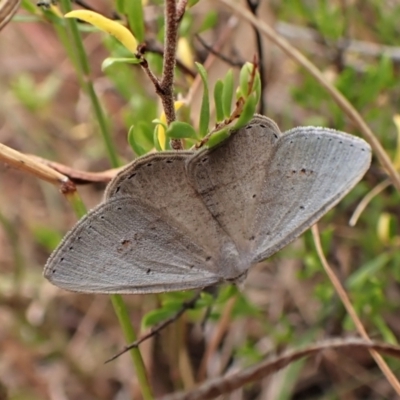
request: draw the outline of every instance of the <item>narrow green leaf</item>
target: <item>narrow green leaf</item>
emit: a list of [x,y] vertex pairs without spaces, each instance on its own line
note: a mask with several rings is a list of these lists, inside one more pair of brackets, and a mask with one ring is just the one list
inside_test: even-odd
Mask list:
[[396,337],[393,332],[382,317],[381,315],[377,315],[373,316],[374,325],[378,328],[378,329],[384,339],[385,342],[393,345],[397,345],[398,343],[398,339],[397,341]]
[[125,13],[124,8],[124,0],[116,0],[114,4],[115,4],[116,10],[119,14],[123,14]]
[[166,131],[166,136],[170,138],[180,139],[187,138],[197,139],[197,133],[193,127],[189,124],[185,122],[179,121],[173,121],[168,127]]
[[208,12],[204,18],[199,29],[198,28],[198,33],[200,33],[208,30],[212,28],[217,25],[218,19],[218,14],[215,10],[211,10],[213,11]]
[[124,2],[125,6],[125,11],[127,15],[128,22],[130,27],[138,41],[139,42],[144,42],[145,36],[144,15],[143,11],[142,0],[128,0]]
[[167,310],[173,312],[177,312],[181,310],[184,306],[184,302],[182,299],[181,301],[177,300],[170,300],[168,301],[163,303],[162,308],[162,309]]
[[60,242],[62,238],[61,234],[57,231],[47,226],[41,225],[39,226],[35,226],[31,229],[36,242],[43,246],[49,251],[53,251]]
[[390,260],[390,256],[386,253],[382,253],[377,257],[366,263],[360,268],[359,268],[351,275],[349,277],[346,282],[346,286],[349,290],[351,289],[355,289],[364,285],[366,280],[376,275],[378,271],[384,267]]
[[21,7],[25,9],[28,12],[32,14],[36,14],[37,10],[37,6],[31,1],[27,0],[22,0],[21,5]]
[[222,81],[218,80],[215,85],[214,88],[214,100],[216,115],[217,122],[220,122],[224,120],[223,100],[223,91],[224,85]]
[[218,297],[216,301],[218,303],[224,303],[232,297],[238,294],[238,288],[234,285],[226,285],[228,286],[224,286],[219,292]]
[[196,62],[196,66],[202,79],[203,85],[203,94],[200,114],[199,129],[199,134],[201,138],[207,134],[209,125],[210,115],[209,93],[208,84],[207,73],[204,67],[200,64]]
[[136,132],[135,131],[134,125],[132,125],[129,130],[128,133],[128,142],[130,145],[135,154],[138,156],[144,155],[146,152],[146,151],[137,141],[135,135]]
[[252,63],[246,62],[243,66],[240,71],[239,78],[240,91],[243,98],[245,99],[250,95],[249,90],[249,82],[251,78],[251,74],[254,67]]
[[230,69],[226,75],[223,82],[223,88],[222,97],[223,107],[224,117],[229,117],[231,113],[231,108],[234,90],[234,86],[233,75],[232,69]]
[[238,129],[246,125],[253,117],[256,111],[257,103],[257,99],[255,95],[252,95],[246,99],[242,112],[239,118],[234,127],[234,129]]
[[142,319],[142,329],[146,329],[155,325],[161,322],[162,322],[172,316],[176,313],[176,310],[166,309],[162,308],[155,310],[151,311],[145,315]]
[[230,133],[230,128],[227,127],[223,129],[214,133],[211,136],[206,144],[207,147],[210,148],[217,146],[220,143],[229,137]]
[[140,62],[140,60],[139,59],[130,57],[126,58],[108,57],[102,63],[101,69],[103,71],[112,65],[116,63],[122,63],[135,64],[139,64]]

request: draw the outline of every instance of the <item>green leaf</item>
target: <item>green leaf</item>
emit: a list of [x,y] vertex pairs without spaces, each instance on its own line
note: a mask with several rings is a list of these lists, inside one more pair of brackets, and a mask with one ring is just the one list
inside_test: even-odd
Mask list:
[[27,0],[22,0],[21,7],[25,9],[28,13],[32,14],[36,14],[37,10],[37,6],[31,1]]
[[230,116],[231,112],[231,106],[233,97],[234,89],[233,73],[231,69],[230,69],[226,75],[223,82],[223,86],[222,99],[224,116],[227,118]]
[[196,302],[196,309],[202,309],[200,308],[210,307],[214,305],[216,300],[214,295],[211,294],[206,292],[202,292],[201,295],[200,299]]
[[127,17],[129,25],[135,36],[139,42],[144,42],[145,35],[144,18],[143,8],[142,4],[142,0],[128,0],[124,2],[125,10]]
[[257,103],[257,99],[255,95],[252,95],[246,99],[242,112],[239,118],[234,127],[234,129],[238,129],[246,125],[253,117],[256,111]]
[[218,13],[214,10],[206,14],[205,18],[203,20],[199,29],[198,28],[198,33],[200,33],[208,30],[216,26],[216,25],[218,21]]
[[203,85],[203,94],[200,114],[199,127],[199,134],[201,138],[207,134],[210,118],[209,90],[208,87],[207,73],[204,67],[200,64],[196,62],[196,66],[202,79]]
[[128,142],[136,155],[139,156],[146,154],[146,150],[137,142],[135,135],[138,132],[135,132],[134,125],[132,125],[129,129],[128,134],[128,138],[127,136]]
[[222,81],[218,80],[215,85],[214,88],[214,100],[216,115],[217,122],[220,122],[224,120],[224,116],[223,103],[222,98],[223,100],[223,91],[224,85]]
[[184,308],[184,300],[182,300],[174,299],[176,300],[170,299],[162,303],[162,309],[171,311],[171,312],[175,313],[182,309],[183,306]]
[[168,127],[166,131],[166,136],[170,138],[179,139],[188,138],[197,139],[198,135],[194,128],[189,124],[185,122],[179,121],[173,121]]
[[137,58],[127,57],[129,58],[109,57],[103,61],[101,68],[102,70],[103,71],[108,68],[112,65],[116,63],[122,63],[135,64],[139,64],[140,62],[141,61]]
[[241,69],[240,72],[239,76],[240,90],[242,96],[245,100],[250,94],[249,91],[249,84],[254,66],[252,63],[246,62]]
[[226,127],[214,133],[213,133],[209,139],[206,144],[207,147],[210,148],[217,146],[220,143],[229,137],[231,128],[227,127]]
[[348,278],[346,282],[346,286],[349,290],[364,286],[365,281],[372,277],[390,261],[390,257],[388,253],[384,253],[368,262],[358,269]]
[[144,316],[142,320],[142,329],[146,329],[164,321],[169,318],[173,316],[176,312],[176,310],[174,310],[161,308],[156,310],[151,311]]
[[168,292],[161,294],[160,293],[162,304],[171,300],[178,300],[182,303],[191,300],[194,296],[194,292],[192,291],[179,291],[175,292]]
[[376,315],[374,316],[373,317],[374,325],[377,327],[381,334],[384,339],[385,342],[390,344],[393,345],[397,345],[398,343],[396,337],[393,332],[382,317],[382,315]]
[[33,226],[32,231],[33,235],[37,243],[38,243],[48,250],[52,252],[61,241],[62,236],[59,232],[46,226]]
[[114,4],[115,4],[116,10],[119,14],[123,14],[125,13],[124,6],[125,1],[123,0],[116,0]]
[[227,285],[220,290],[217,300],[218,303],[224,303],[232,297],[238,294],[239,291],[238,290],[237,286],[233,285]]

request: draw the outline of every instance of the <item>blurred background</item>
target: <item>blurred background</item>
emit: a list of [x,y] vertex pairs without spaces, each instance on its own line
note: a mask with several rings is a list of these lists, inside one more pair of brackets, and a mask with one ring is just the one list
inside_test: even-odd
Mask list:
[[[126,343],[108,296],[69,293],[53,286],[42,278],[42,269],[50,253],[77,220],[73,210],[56,187],[0,163],[0,399],[103,400],[141,399],[140,391],[130,356],[126,354],[108,364],[103,363]],[[324,338],[356,336],[356,330],[321,267],[309,232],[267,261],[252,269],[242,293],[223,288],[203,329],[199,326],[205,310],[189,313],[140,347],[156,396],[193,387],[196,382],[241,369],[281,350],[310,344]],[[43,10],[26,0],[14,19],[0,33],[0,142],[23,153],[35,155],[78,170],[103,171],[112,168],[87,95],[83,91],[68,50],[69,44],[62,21],[52,10]],[[399,117],[400,1],[357,0],[288,0],[284,2],[261,0],[256,14],[310,59],[353,104],[374,131],[396,166],[400,167]],[[187,11],[181,23],[179,59],[186,68],[177,68],[176,90],[183,97],[192,89],[190,118],[197,123],[203,87],[193,85],[194,60],[205,64],[210,78],[210,88],[232,68],[236,77],[242,64],[257,54],[261,61],[264,86],[262,112],[275,120],[283,131],[299,125],[320,125],[360,135],[355,127],[318,83],[263,37],[258,45],[255,30],[216,1],[202,0]],[[349,227],[349,219],[368,193],[387,179],[385,172],[376,161],[361,183],[319,223],[324,249],[331,265],[349,293],[352,302],[371,337],[388,343],[397,343],[400,335],[400,286],[399,193],[388,184],[368,202],[355,227]],[[231,399],[396,399],[395,393],[367,352],[331,352],[293,364],[276,374],[224,397]],[[153,87],[138,65],[116,65],[102,72],[102,60],[122,50],[108,35],[82,25],[84,46],[90,65],[92,83],[104,109],[121,165],[137,157],[126,139],[130,125],[139,126],[140,145],[148,152],[152,147],[152,120],[162,113]],[[162,46],[163,2],[149,0],[145,5],[145,37],[150,49],[147,58],[153,71],[159,76],[163,58],[155,51]],[[140,334],[142,317],[160,306],[168,296],[124,296],[133,326]],[[78,186],[86,207],[91,208],[101,201],[105,183]],[[111,18],[117,7],[112,1],[92,0],[88,3],[98,12]],[[387,360],[394,373],[399,375],[400,361]],[[194,35],[199,34],[206,46]],[[217,54],[209,53],[212,46]]]

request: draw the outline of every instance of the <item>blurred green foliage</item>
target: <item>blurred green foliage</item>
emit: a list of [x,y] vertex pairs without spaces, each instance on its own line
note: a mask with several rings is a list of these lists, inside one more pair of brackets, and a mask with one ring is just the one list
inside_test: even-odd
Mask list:
[[[400,88],[398,65],[383,51],[379,58],[370,57],[358,63],[335,62],[344,50],[339,45],[340,40],[363,39],[365,29],[377,44],[398,45],[400,8],[397,2],[367,1],[349,3],[318,0],[310,1],[289,0],[284,2],[270,2],[277,20],[313,29],[319,39],[321,54],[313,60],[322,71],[333,71],[335,85],[351,102],[370,125],[392,159],[396,157],[398,136],[392,118],[398,111]],[[358,203],[375,185],[384,179],[385,174],[375,162],[372,172],[333,210],[322,219],[322,242],[325,253],[336,268],[335,249],[345,246],[350,254],[350,270],[339,276],[349,293],[352,303],[366,327],[375,337],[391,343],[398,343],[400,332],[395,330],[385,317],[390,313],[398,313],[398,304],[388,296],[388,288],[397,288],[400,282],[399,221],[400,194],[390,187],[372,200],[351,233],[338,233],[337,226],[345,226]],[[342,333],[355,332],[353,322],[346,316],[341,316],[342,311],[330,282],[323,272],[309,231],[303,236],[300,247],[289,247],[273,257],[271,263],[294,258],[302,260],[302,267],[297,273],[297,279],[315,281],[310,298],[319,304],[316,326],[295,327],[283,307],[278,326],[270,324],[265,310],[254,304],[235,288],[223,287],[214,295],[204,294],[194,309],[188,311],[189,319],[197,322],[202,319],[207,308],[211,307],[210,321],[219,321],[229,299],[236,298],[231,319],[251,318],[260,323],[263,334],[276,343],[291,346],[315,340],[325,331],[325,322],[333,315],[339,317]],[[151,83],[139,72],[139,66],[115,62],[103,71],[124,103],[120,116],[126,139],[137,157],[160,147],[154,121],[161,115]],[[166,137],[194,139],[203,137],[210,131],[210,127],[231,115],[236,99],[235,91],[238,86],[244,96],[248,86],[248,72],[244,69],[240,81],[235,81],[233,72],[228,67],[214,87],[209,87],[207,72],[200,63],[197,67],[203,81],[203,96],[200,109],[190,111],[200,129],[181,121],[174,123],[166,132]],[[299,70],[296,85],[290,88],[291,97],[289,106],[276,117],[287,122],[288,110],[294,105],[303,111],[303,124],[318,124],[357,134],[341,110],[320,85],[303,70]],[[55,102],[60,91],[61,83],[53,71],[39,84],[26,72],[13,80],[11,90],[18,102],[30,113],[34,114]],[[174,315],[193,292],[162,294],[157,298],[160,306],[144,315],[141,322],[143,328],[151,327]],[[139,40],[146,37],[140,1],[120,1],[116,3],[118,11],[127,13],[130,26]],[[53,228],[35,226],[30,232],[38,245],[47,250],[54,248],[60,237]],[[258,339],[249,335],[243,344],[235,349],[235,355],[249,364],[261,359],[264,355],[254,346]],[[132,57],[115,39],[103,34],[103,45],[110,57]],[[194,17],[189,9],[181,22],[180,35],[192,43],[194,33]],[[218,23],[217,10],[209,10],[200,24],[200,32],[212,30]],[[247,122],[256,106],[260,88],[256,86],[246,99]],[[162,55],[149,53],[146,57],[153,72],[160,76],[162,68]],[[64,27],[63,21],[48,10],[37,17],[54,24],[56,32]],[[383,212],[391,217],[386,240],[382,239],[378,228]],[[161,43],[164,36],[164,21],[161,14],[156,18],[154,35]],[[302,363],[297,363],[291,371],[294,382],[301,373]],[[190,87],[176,86],[177,93],[186,94]],[[26,11],[40,15],[27,3],[23,3]],[[96,34],[84,24],[80,30]],[[400,362],[392,361],[390,366],[399,369]],[[216,112],[215,121],[210,114],[215,108]],[[291,398],[289,392],[279,398]],[[183,77],[182,71],[177,71],[177,77]],[[216,135],[212,146],[220,139]],[[208,99],[211,90],[213,100]],[[314,57],[310,50],[309,58]]]

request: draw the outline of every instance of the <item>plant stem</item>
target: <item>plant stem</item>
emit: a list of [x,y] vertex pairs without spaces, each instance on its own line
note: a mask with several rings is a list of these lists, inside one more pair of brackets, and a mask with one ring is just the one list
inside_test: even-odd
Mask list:
[[[66,23],[71,33],[73,45],[75,52],[74,62],[80,81],[89,97],[91,102],[94,113],[98,122],[111,164],[115,168],[119,166],[118,156],[111,138],[104,113],[94,89],[90,76],[90,69],[89,64],[75,19],[67,19]],[[111,300],[126,340],[129,343],[136,340],[136,335],[130,321],[128,312],[125,303],[120,295],[111,295]],[[144,400],[150,400],[153,398],[146,371],[140,351],[137,348],[130,351],[141,390]],[[63,12],[67,12],[71,10],[71,5],[69,0],[60,0]]]
[[[116,314],[118,318],[125,337],[128,343],[136,342],[137,337],[133,328],[131,324],[128,311],[126,306],[121,296],[119,295],[112,295],[111,300]],[[144,363],[140,352],[138,348],[133,348],[129,350],[135,367],[136,373],[143,397],[146,400],[151,400],[154,398],[149,383]]]
[[[177,37],[179,24],[177,18],[176,0],[165,0],[165,33],[164,58],[162,78],[160,84],[161,93],[161,98],[168,126],[172,122],[176,120],[173,89],[174,87],[174,72],[176,60]],[[177,150],[183,149],[183,145],[181,139],[171,139],[171,145],[172,149]]]
[[[90,75],[90,70],[89,63],[87,58],[76,22],[74,19],[66,19],[65,21],[70,32],[75,50],[75,60],[78,74],[86,92],[89,96],[93,111],[98,122],[105,146],[111,163],[114,168],[119,166],[118,156],[109,131],[104,113],[101,107],[100,102],[95,92]],[[71,11],[71,5],[69,0],[61,0],[60,2],[64,13]]]

